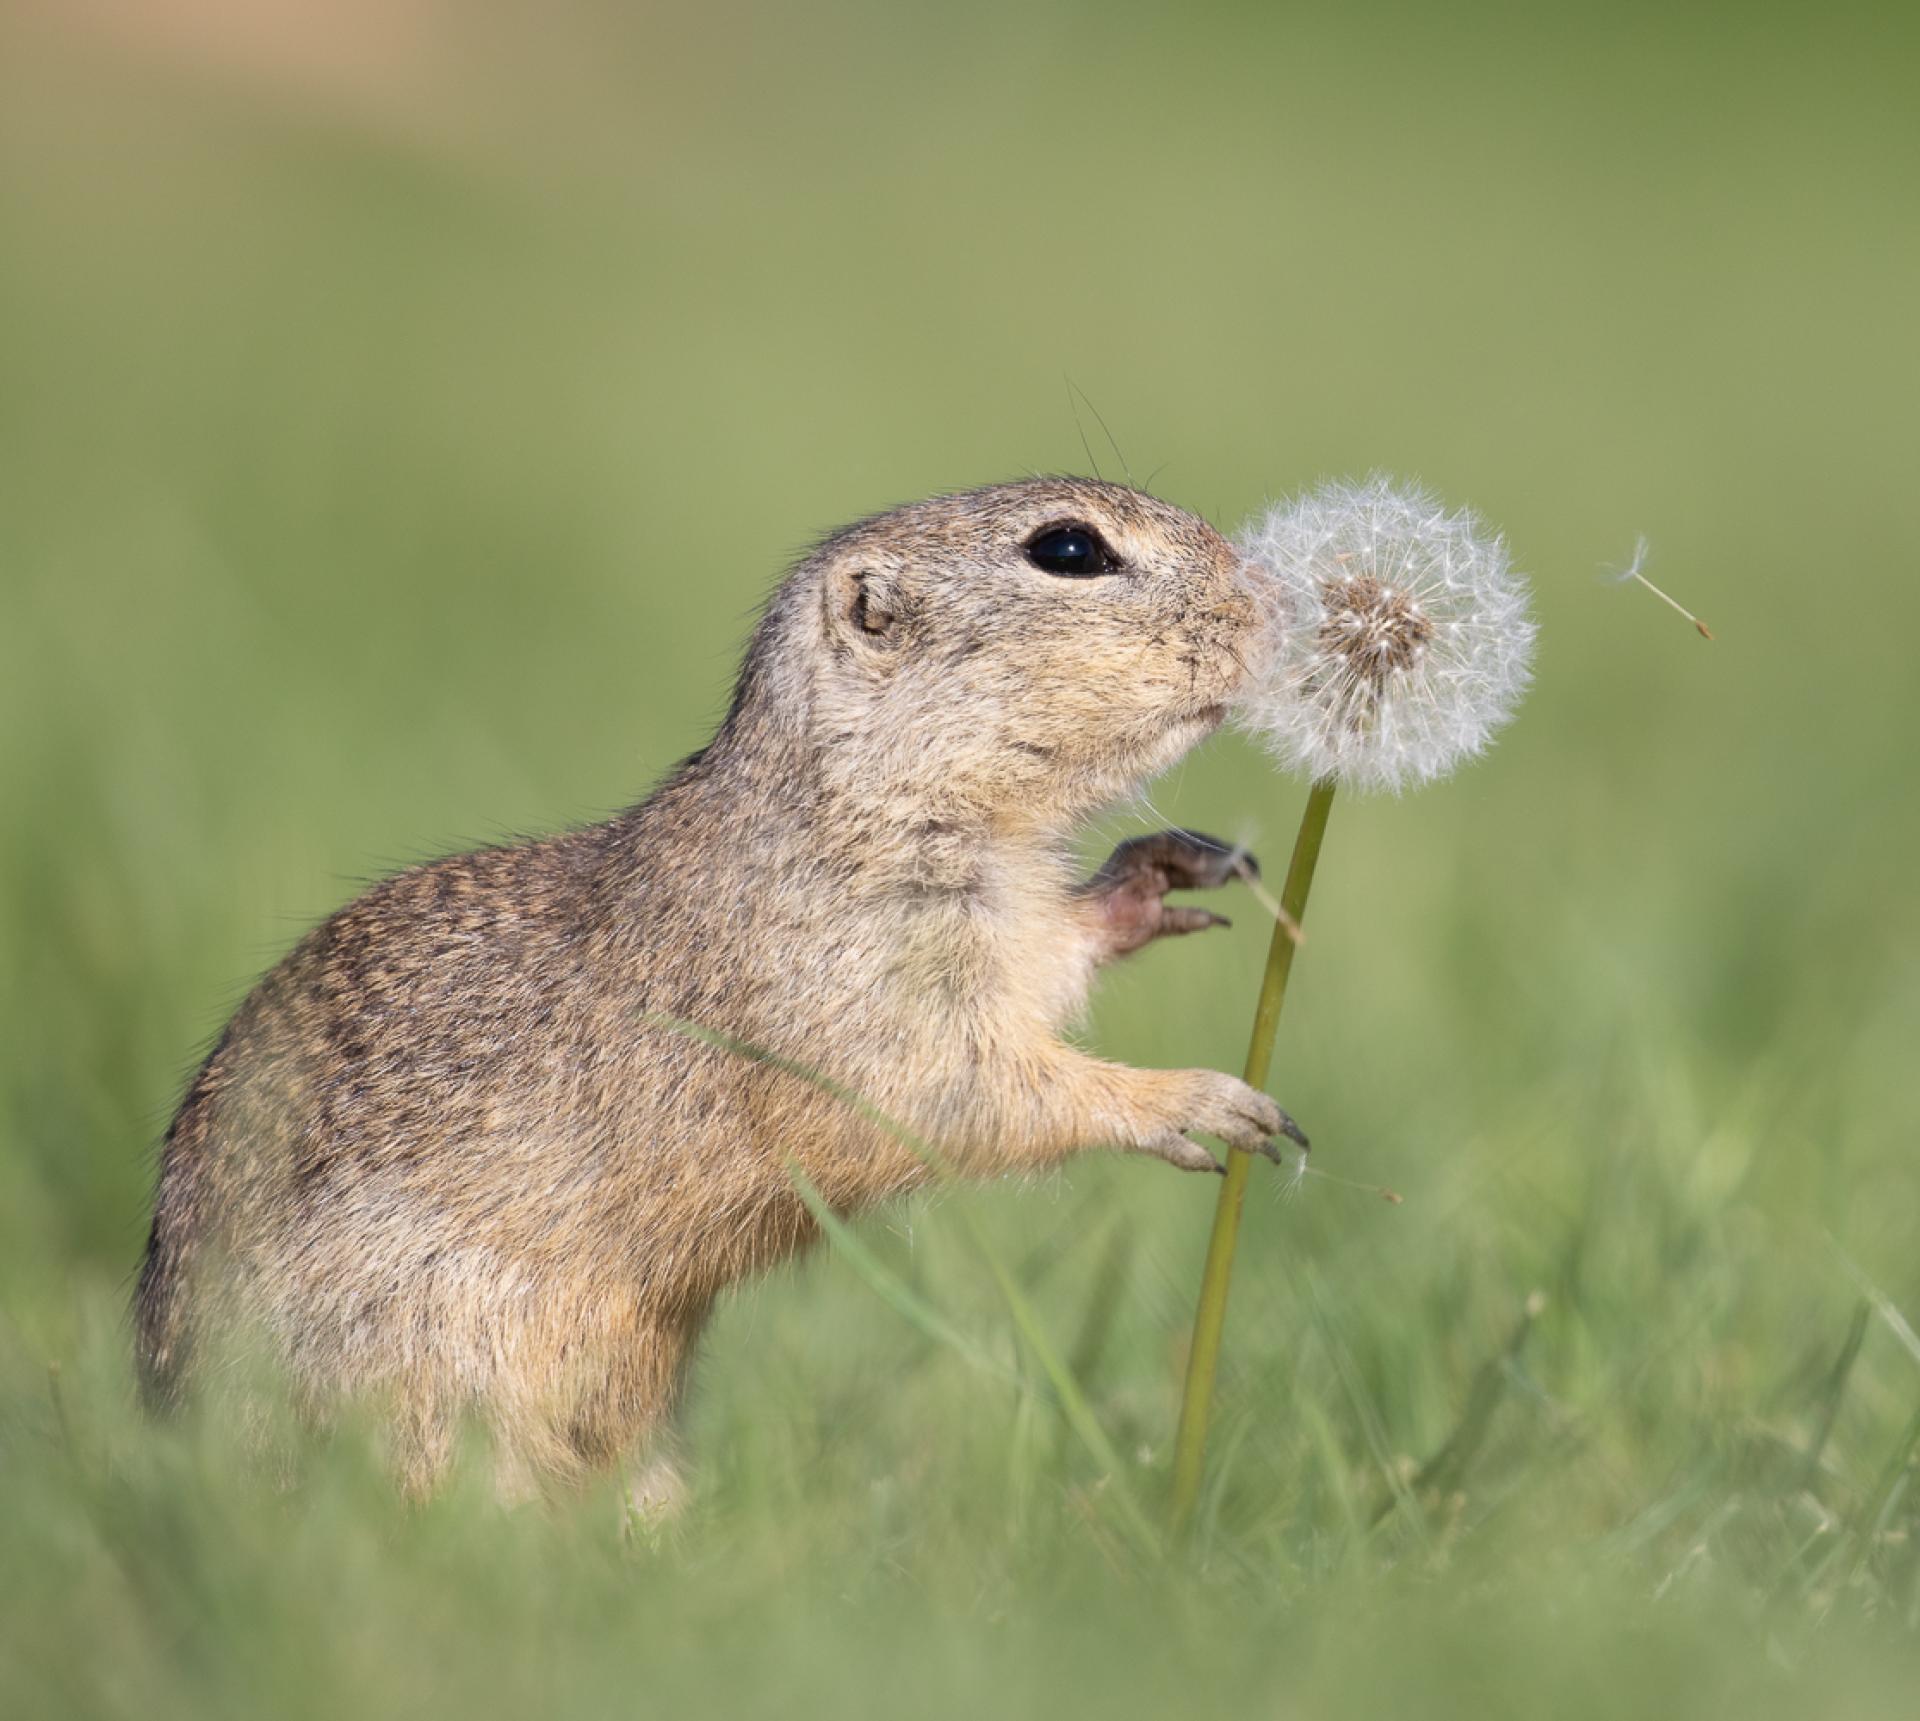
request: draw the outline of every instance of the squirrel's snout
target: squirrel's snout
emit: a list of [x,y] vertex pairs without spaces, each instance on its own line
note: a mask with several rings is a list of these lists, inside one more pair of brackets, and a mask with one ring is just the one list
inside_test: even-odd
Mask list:
[[1213,623],[1239,629],[1251,628],[1257,619],[1257,608],[1251,596],[1243,592],[1235,591],[1220,600],[1207,614],[1207,619]]
[[1221,597],[1195,615],[1189,627],[1189,638],[1197,653],[1212,665],[1218,688],[1223,692],[1233,693],[1245,682],[1252,669],[1252,658],[1257,654],[1258,608],[1249,596],[1236,590]]

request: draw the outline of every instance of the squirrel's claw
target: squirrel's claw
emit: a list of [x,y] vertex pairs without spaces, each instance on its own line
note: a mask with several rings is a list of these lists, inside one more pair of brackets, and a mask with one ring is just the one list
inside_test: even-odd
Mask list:
[[1161,888],[1183,890],[1218,888],[1238,877],[1260,877],[1258,861],[1250,852],[1205,833],[1182,829],[1171,829],[1131,839],[1119,844],[1085,888],[1096,889],[1146,874],[1157,874],[1165,881]]
[[1215,926],[1228,927],[1232,924],[1228,918],[1204,909],[1185,906],[1163,906],[1157,931],[1161,935],[1181,935],[1201,931]]

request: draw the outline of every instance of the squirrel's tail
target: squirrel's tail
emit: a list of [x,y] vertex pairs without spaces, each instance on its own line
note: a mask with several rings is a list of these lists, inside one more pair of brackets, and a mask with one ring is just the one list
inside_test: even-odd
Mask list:
[[210,1220],[204,1139],[207,1129],[207,1068],[202,1066],[166,1137],[151,1229],[133,1300],[134,1351],[141,1396],[150,1412],[171,1412],[181,1404],[192,1339],[195,1261]]
[[171,1200],[177,1167],[169,1166],[163,1180],[133,1303],[135,1361],[142,1400],[149,1411],[159,1415],[176,1409],[181,1401],[190,1340],[188,1279],[194,1240],[180,1222],[180,1207],[192,1205]]

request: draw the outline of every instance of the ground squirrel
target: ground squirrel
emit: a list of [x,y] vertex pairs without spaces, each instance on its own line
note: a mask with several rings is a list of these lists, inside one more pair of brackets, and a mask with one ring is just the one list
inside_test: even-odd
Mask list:
[[[1258,635],[1233,548],[1200,519],[1128,487],[1041,478],[921,501],[838,531],[792,569],[765,608],[718,734],[637,808],[572,834],[440,860],[386,879],[309,933],[244,1001],[189,1087],[165,1140],[155,1215],[135,1305],[138,1357],[149,1398],[173,1401],[193,1347],[244,1325],[265,1333],[308,1410],[366,1396],[385,1408],[404,1484],[431,1487],[466,1416],[490,1429],[508,1490],[582,1477],[641,1449],[671,1415],[697,1334],[722,1288],[795,1253],[818,1235],[788,1158],[837,1211],[855,1211],[927,1181],[924,1159],[833,1091],[852,1092],[971,1176],[1040,1170],[1091,1146],[1145,1152],[1194,1171],[1219,1168],[1189,1130],[1250,1150],[1297,1130],[1270,1098],[1214,1070],[1146,1071],[1103,1061],[1061,1040],[1100,962],[1217,917],[1162,901],[1167,890],[1224,884],[1234,860],[1214,841],[1174,831],[1125,843],[1091,879],[1075,882],[1066,843],[1076,824],[1174,762],[1218,725]],[[752,1057],[676,1026],[685,1023],[773,1055]]]

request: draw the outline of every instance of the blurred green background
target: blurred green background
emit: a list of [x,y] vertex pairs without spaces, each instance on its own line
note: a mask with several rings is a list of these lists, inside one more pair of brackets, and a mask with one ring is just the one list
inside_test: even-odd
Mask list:
[[[1257,1713],[1294,1714],[1909,1714],[1920,1667],[1920,1251],[1913,1061],[1920,1034],[1914,473],[1920,452],[1920,55],[1894,9],[647,6],[388,0],[13,0],[0,22],[0,1707],[10,1714]],[[920,1201],[859,1228],[886,1272],[1014,1374],[979,1374],[830,1251],[735,1298],[710,1336],[694,1411],[698,1498],[663,1546],[621,1539],[610,1494],[502,1518],[473,1477],[425,1512],[401,1512],[352,1440],[309,1454],[291,1487],[256,1473],[219,1426],[152,1431],[131,1410],[123,1319],[158,1139],[188,1067],[258,971],[370,874],[453,847],[588,820],[636,797],[716,720],[754,603],[813,534],[895,500],[1033,470],[1085,470],[1091,456],[1224,524],[1319,476],[1381,468],[1422,478],[1502,525],[1538,584],[1539,685],[1492,758],[1435,790],[1336,808],[1274,1080],[1332,1171],[1405,1197],[1262,1179],[1247,1218],[1201,1532],[1187,1562],[1143,1569],[1114,1532],[1119,1489],[1157,1514],[1212,1189],[1146,1162],[1085,1159],[1055,1181]],[[1103,985],[1089,1038],[1130,1061],[1238,1067],[1264,942],[1250,903],[1232,933],[1149,952]],[[1303,795],[1229,736],[1089,833],[1089,851],[1163,821],[1250,837],[1278,870]],[[976,1215],[1134,1469],[1106,1481],[1060,1416],[963,1219]],[[1645,532],[1656,578],[1714,623],[1710,645],[1643,591],[1606,580]]]

